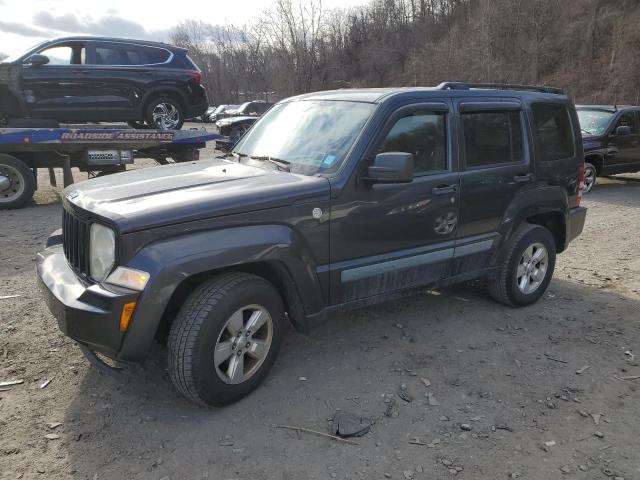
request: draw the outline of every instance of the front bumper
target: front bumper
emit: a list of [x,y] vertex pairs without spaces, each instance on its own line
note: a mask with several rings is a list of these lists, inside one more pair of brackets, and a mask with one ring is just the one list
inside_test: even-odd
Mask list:
[[37,255],[37,273],[39,286],[49,309],[57,320],[59,327],[64,334],[95,351],[115,359],[126,333],[119,330],[120,317],[124,304],[136,301],[140,293],[125,289],[108,289],[98,284],[89,284],[77,276],[67,262],[60,243],[48,247]]
[[566,230],[566,243],[567,245],[582,233],[586,219],[587,208],[584,207],[570,208],[567,220]]

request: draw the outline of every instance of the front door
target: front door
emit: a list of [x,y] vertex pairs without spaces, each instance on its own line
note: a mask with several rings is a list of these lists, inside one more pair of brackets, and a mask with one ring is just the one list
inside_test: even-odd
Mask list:
[[[452,257],[458,219],[458,176],[453,160],[452,127],[449,113],[450,105],[443,103],[417,104],[401,108],[391,115],[378,137],[365,155],[353,178],[333,202],[331,214],[331,295],[333,305],[364,299],[410,287],[432,283],[445,277]],[[414,181],[407,184],[369,184],[361,179],[377,153],[383,152],[406,152],[414,155]]]
[[88,68],[85,63],[86,59],[86,46],[84,42],[72,41],[49,46],[38,52],[49,58],[49,63],[41,66],[32,66],[27,63],[23,66],[22,81],[23,96],[30,115],[37,118],[49,118],[61,120],[76,120],[83,113],[87,98],[92,95]]
[[[609,145],[617,150],[616,156],[612,158],[608,166],[612,167],[617,171],[624,172],[635,164],[640,162],[640,129],[636,112],[629,111],[622,114],[615,124],[611,133]],[[628,135],[616,135],[616,129],[621,126],[628,126],[632,132]]]
[[498,231],[510,204],[519,190],[534,181],[534,172],[530,161],[524,129],[524,116],[521,104],[514,100],[476,100],[472,102],[462,99],[455,102],[458,113],[460,150],[461,154],[460,220],[458,230],[457,258],[452,267],[454,276],[486,267],[495,242],[499,239]]

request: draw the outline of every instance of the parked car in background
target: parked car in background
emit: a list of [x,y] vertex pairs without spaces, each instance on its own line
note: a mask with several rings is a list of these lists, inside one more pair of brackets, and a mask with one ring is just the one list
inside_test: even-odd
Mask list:
[[235,144],[253,124],[260,118],[256,116],[233,116],[216,121],[216,125],[220,134],[229,137],[231,143]]
[[241,106],[236,104],[223,104],[215,108],[213,112],[209,115],[206,121],[213,123],[230,114],[230,112],[237,110]]
[[36,261],[40,287],[63,333],[76,340],[93,363],[99,360],[93,351],[121,361],[142,361],[156,338],[168,338],[168,373],[175,386],[186,398],[203,405],[225,405],[246,396],[262,382],[275,360],[290,321],[298,330],[307,331],[332,314],[401,297],[409,293],[479,278],[484,280],[493,299],[515,308],[533,304],[544,295],[553,275],[556,258],[582,232],[587,210],[580,206],[584,168],[582,141],[573,103],[556,88],[446,83],[434,88],[353,89],[309,94],[281,101],[260,119],[225,158],[134,171],[80,183],[65,190],[63,228],[51,236]]
[[254,101],[246,102],[236,109],[228,112],[228,116],[260,116],[262,115],[273,106],[273,103],[258,100]]
[[582,132],[585,157],[585,193],[590,192],[596,183],[597,176],[625,173],[631,173],[640,172],[640,106],[633,106],[578,105],[576,108]]
[[231,143],[235,144],[250,127],[256,122],[258,118],[272,107],[272,103],[260,101],[247,102],[239,107],[237,110],[230,111],[227,115],[227,117],[217,121],[216,124],[221,134],[229,137]]
[[133,126],[140,126],[143,122],[154,128],[167,129],[180,129],[185,119],[199,116],[207,110],[208,103],[199,68],[189,57],[186,49],[158,42],[99,37],[67,37],[43,42],[24,53],[0,63],[0,117],[5,124],[14,119],[48,119],[67,122],[127,121]]

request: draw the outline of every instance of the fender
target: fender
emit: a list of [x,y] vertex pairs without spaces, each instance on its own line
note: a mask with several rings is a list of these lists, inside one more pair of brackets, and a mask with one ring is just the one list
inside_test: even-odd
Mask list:
[[182,103],[185,110],[187,110],[190,108],[189,101],[186,95],[177,87],[171,84],[160,84],[155,86],[149,91],[145,94],[140,103],[141,114],[144,114],[144,109],[149,99],[156,95],[160,92],[169,92],[178,95]]
[[140,297],[129,329],[123,340],[118,356],[121,360],[138,360],[144,358],[152,342],[166,307],[174,292],[181,282],[194,275],[222,269],[267,262],[274,262],[285,268],[291,279],[286,280],[296,295],[289,303],[292,320],[304,323],[306,317],[322,312],[325,303],[320,282],[316,273],[316,263],[305,241],[299,233],[284,225],[259,225],[200,232],[167,239],[152,243],[142,248],[126,265],[150,273],[150,280]]
[[[520,225],[529,218],[538,215],[553,213],[559,214],[562,219],[562,223],[560,226],[561,240],[558,246],[558,252],[564,251],[566,244],[566,238],[567,220],[570,208],[566,191],[560,187],[552,186],[537,185],[534,188],[522,189],[516,194],[506,211],[499,227],[499,232],[503,241],[502,243],[506,242]],[[498,248],[496,254],[501,249]]]

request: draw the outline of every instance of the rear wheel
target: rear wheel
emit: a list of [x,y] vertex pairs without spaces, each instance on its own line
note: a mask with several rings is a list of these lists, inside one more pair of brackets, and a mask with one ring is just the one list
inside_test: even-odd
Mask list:
[[183,112],[181,107],[177,101],[169,97],[159,97],[154,99],[148,104],[145,117],[147,123],[151,128],[155,128],[163,130],[180,130],[184,122]]
[[555,240],[549,230],[540,226],[527,223],[521,226],[513,235],[506,245],[500,260],[499,269],[495,277],[488,284],[488,291],[495,300],[511,306],[524,306],[536,302],[545,292],[552,278],[555,266],[556,250]]
[[35,190],[35,179],[32,171],[25,163],[18,159],[8,155],[0,154],[0,209],[8,209],[22,207],[27,201],[31,199]]
[[266,376],[274,362],[282,340],[284,319],[284,307],[278,291],[268,282],[260,277],[243,273],[232,273],[213,278],[198,287],[185,302],[171,327],[168,343],[168,359],[170,376],[177,390],[190,400],[203,405],[222,406],[236,401],[247,395],[259,385]]
[[584,169],[584,185],[583,194],[588,194],[596,184],[597,178],[597,171],[594,165],[589,163],[585,162]]

